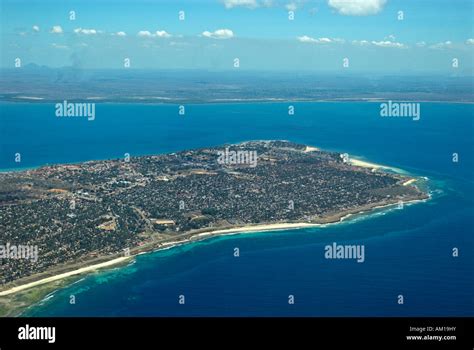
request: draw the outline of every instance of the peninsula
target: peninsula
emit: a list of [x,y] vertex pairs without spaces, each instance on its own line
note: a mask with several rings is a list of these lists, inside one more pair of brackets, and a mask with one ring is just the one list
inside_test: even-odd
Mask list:
[[0,297],[45,283],[88,271],[126,261],[125,257],[215,235],[304,227],[337,222],[348,215],[368,211],[374,208],[406,202],[427,199],[428,195],[416,186],[416,178],[395,173],[369,163],[353,161],[346,155],[286,141],[250,141],[232,145],[226,145],[159,155],[132,157],[126,156],[122,159],[83,162],[79,164],[53,165],[25,171],[0,173],[0,246],[35,247],[36,257],[13,255],[0,257]]

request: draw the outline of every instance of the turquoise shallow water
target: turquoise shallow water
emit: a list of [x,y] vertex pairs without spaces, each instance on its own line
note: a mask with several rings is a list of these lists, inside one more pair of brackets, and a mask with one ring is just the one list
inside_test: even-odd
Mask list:
[[[3,104],[0,131],[0,168],[30,167],[48,163],[69,162],[120,157],[126,152],[133,155],[160,153],[252,139],[285,139],[360,156],[371,161],[398,167],[428,178],[434,198],[428,202],[407,206],[402,210],[390,210],[327,227],[221,237],[140,256],[130,266],[90,275],[69,287],[56,292],[46,301],[29,309],[26,316],[68,316],[241,315],[322,315],[326,316],[391,315],[474,315],[473,206],[473,107],[469,105],[441,104],[422,104],[420,122],[399,118],[380,118],[378,104],[364,103],[295,103],[296,116],[287,116],[287,104],[188,105],[184,118],[178,115],[176,105],[97,105],[95,122],[55,118],[53,105],[27,104]],[[324,245],[333,243],[365,244],[365,262],[359,264],[352,260],[329,260],[324,258]],[[452,152],[459,152],[460,162],[451,162]],[[452,247],[459,247],[460,257],[452,258]],[[22,153],[22,163],[16,164],[13,154]],[[295,295],[295,305],[288,305],[288,294]],[[397,305],[398,294],[404,295],[404,305]],[[178,295],[185,295],[185,305],[178,304]],[[234,247],[240,248],[240,258],[233,257]],[[71,294],[77,299],[74,305],[68,303]]]

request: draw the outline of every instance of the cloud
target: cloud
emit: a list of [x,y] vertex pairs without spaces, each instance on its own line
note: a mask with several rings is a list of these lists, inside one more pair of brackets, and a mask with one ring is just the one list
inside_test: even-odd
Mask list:
[[290,0],[284,7],[289,11],[296,11],[297,9],[301,9],[305,4],[306,1],[307,3],[307,0]]
[[474,39],[472,38],[468,39],[467,39],[465,43],[468,45],[474,45]]
[[63,30],[61,26],[57,25],[55,25],[55,27],[54,25],[50,31],[50,33],[57,34],[62,34],[63,32]]
[[[353,40],[351,43],[358,46],[375,46],[379,47],[402,48],[406,48],[407,46],[399,42],[388,40],[375,41],[361,40]],[[297,40],[304,43],[323,44],[332,44],[334,43],[345,44],[345,39],[321,37],[323,38],[314,38],[306,35],[297,37]]]
[[257,1],[255,0],[225,0],[223,1],[225,8],[230,9],[236,7],[241,7],[254,8],[258,7]]
[[376,46],[382,47],[399,48],[403,48],[407,47],[403,44],[398,42],[394,42],[389,40],[386,40],[382,41],[372,41],[371,43]]
[[441,49],[450,48],[452,44],[452,42],[450,41],[444,41],[446,42],[442,42],[434,44],[428,47],[431,49]]
[[137,35],[140,37],[149,38],[157,37],[158,38],[170,38],[172,35],[168,33],[164,30],[159,30],[154,33],[152,33],[149,31],[139,31]]
[[296,11],[298,7],[296,3],[295,2],[291,2],[287,4],[286,3],[285,8],[289,11]]
[[419,41],[421,42],[417,42],[416,45],[418,47],[424,47],[426,46],[426,42],[424,41]]
[[323,38],[313,38],[306,35],[298,37],[297,36],[297,40],[304,43],[323,44],[338,43],[342,43],[346,42],[342,39],[334,38],[321,37]]
[[395,41],[396,39],[397,38],[393,35],[391,34],[387,36],[383,39],[386,40]]
[[220,0],[224,5],[226,9],[230,9],[239,7],[251,9],[260,8],[265,8],[280,7],[284,8],[288,11],[295,11],[303,6],[303,4],[308,0],[285,0],[287,1],[281,0]]
[[360,40],[353,40],[352,43],[353,45],[362,46],[375,46],[379,47],[398,48],[407,48],[407,46],[401,43],[389,40],[376,41]]
[[328,0],[328,5],[332,7],[337,10],[339,14],[344,15],[363,16],[376,14],[380,12],[385,4],[387,0]]
[[202,36],[210,38],[219,39],[229,39],[233,37],[234,35],[233,31],[229,29],[218,29],[213,32],[205,31],[202,34]]
[[40,30],[39,26],[38,25],[34,25],[33,24],[32,29],[34,32],[39,32]]
[[121,36],[122,37],[126,36],[126,33],[122,31],[120,31],[116,33],[117,36]]
[[99,32],[98,31],[94,29],[90,29],[76,28],[75,30],[74,28],[74,33],[78,34],[89,35],[95,35]]
[[156,31],[155,35],[158,37],[163,38],[167,38],[171,37],[171,35],[165,31],[163,30],[161,30]]
[[154,35],[149,31],[140,31],[136,34],[140,37],[151,37]]
[[365,46],[369,46],[371,43],[369,41],[365,40],[353,40],[352,43],[354,45]]

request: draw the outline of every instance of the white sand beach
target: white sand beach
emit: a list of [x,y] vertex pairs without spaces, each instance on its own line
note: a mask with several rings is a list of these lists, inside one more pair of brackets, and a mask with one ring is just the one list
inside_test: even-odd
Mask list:
[[389,170],[401,174],[407,174],[404,170],[397,168],[389,166],[379,164],[365,161],[359,159],[349,158],[349,163],[354,166],[369,168],[373,169],[374,171],[377,170],[384,170],[382,169]]
[[37,281],[14,287],[10,289],[0,292],[0,297],[9,295],[20,291],[51,282],[63,279],[68,277],[95,270],[102,268],[109,267],[116,264],[121,263],[130,259],[131,259],[131,255],[127,257],[120,257],[112,260],[97,264],[85,267],[75,270],[53,276],[42,279]]
[[316,147],[310,146],[306,146],[306,149],[303,151],[306,153],[314,151],[320,151],[320,149]]
[[350,164],[356,166],[368,168],[378,169],[385,168],[389,168],[382,165],[377,164],[364,161],[356,159],[350,158],[349,161]]
[[403,183],[403,186],[407,186],[411,184],[416,182],[418,180],[414,179],[410,179],[406,181]]
[[208,236],[235,233],[244,233],[259,232],[279,230],[283,230],[300,228],[304,228],[321,226],[323,224],[309,223],[277,223],[273,224],[256,225],[240,227],[219,230],[206,232],[198,234],[195,236],[200,238]]

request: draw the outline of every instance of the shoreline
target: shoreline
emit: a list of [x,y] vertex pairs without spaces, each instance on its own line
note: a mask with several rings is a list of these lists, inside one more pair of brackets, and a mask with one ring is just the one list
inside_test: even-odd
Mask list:
[[[381,209],[387,209],[398,205],[398,203],[389,203],[387,204],[377,205],[370,208],[358,211],[350,212],[342,216],[336,221],[329,221],[325,223],[309,223],[305,222],[297,223],[278,223],[270,224],[252,225],[204,232],[196,234],[187,239],[180,241],[166,242],[156,249],[151,251],[141,252],[133,256],[136,256],[159,251],[190,243],[227,235],[244,235],[252,233],[260,233],[280,231],[284,231],[294,229],[303,229],[319,227],[325,227],[329,225],[336,225],[341,223],[354,216],[368,214],[363,217],[369,216],[371,213]],[[403,202],[403,205],[415,204],[419,202],[425,202],[431,198],[430,194],[427,198],[421,199],[415,199]]]
[[[221,236],[241,234],[260,233],[296,229],[323,227],[342,223],[351,217],[368,213],[381,209],[392,207],[398,205],[398,202],[391,202],[382,204],[370,205],[356,209],[328,216],[320,222],[298,222],[268,223],[224,228],[199,232],[188,233],[189,236],[181,240],[177,237],[171,240],[148,246],[139,246],[130,249],[135,252],[127,256],[115,257],[111,260],[78,268],[77,269],[65,272],[16,286],[0,291],[0,298],[15,294],[39,286],[62,280],[71,277],[92,272],[100,269],[112,267],[133,259],[140,255],[147,254],[191,243]],[[418,199],[413,199],[403,202],[404,205],[427,201],[432,197],[428,195],[428,198]]]
[[[345,209],[338,212],[327,213],[323,216],[311,216],[306,221],[282,222],[271,222],[238,226],[209,227],[186,232],[174,237],[165,237],[158,240],[144,241],[142,245],[130,247],[130,254],[126,256],[120,252],[110,255],[100,256],[84,261],[72,262],[57,266],[45,271],[12,282],[0,289],[0,316],[10,315],[17,316],[55,291],[66,287],[78,281],[80,276],[84,276],[101,269],[108,269],[134,260],[138,255],[147,254],[221,236],[230,235],[272,232],[284,230],[315,228],[339,224],[355,216],[363,215],[365,217],[378,210],[397,206],[401,201],[391,198],[368,204],[358,207]],[[355,158],[350,158],[349,162],[352,166],[380,171],[396,172],[400,175],[400,183],[405,186],[411,185],[416,188],[415,183],[423,178],[417,176],[413,176],[401,169]],[[417,195],[413,195],[403,201],[403,204],[410,204],[418,202],[424,202],[432,198],[430,194],[419,191]],[[91,160],[64,164],[48,164],[34,167],[5,171],[10,174],[19,171],[33,171],[38,168],[50,166],[78,164],[102,160]],[[324,150],[318,146],[305,145],[304,153]],[[115,159],[106,159],[103,161],[109,161]]]
[[356,158],[351,158],[350,156],[348,163],[354,166],[359,167],[367,168],[375,170],[389,170],[398,173],[405,173],[403,170],[395,167],[383,165],[381,164],[370,162]]
[[84,267],[74,270],[56,275],[28,283],[10,288],[10,289],[0,292],[0,297],[9,295],[34,287],[52,282],[57,281],[73,276],[103,268],[115,265],[123,262],[128,260],[133,257],[131,256],[127,257],[121,257],[117,258],[101,263]]
[[[12,174],[22,172],[34,171],[45,167],[68,166],[80,165],[86,163],[105,161],[113,161],[120,160],[120,157],[111,157],[107,158],[90,159],[68,162],[50,163],[14,168],[0,168],[0,174]],[[407,172],[399,168],[371,162],[360,159],[361,158],[355,155],[355,158],[351,157],[349,159],[350,164],[357,167],[367,168],[371,168],[375,170],[389,170],[401,174],[408,174]],[[316,151],[323,151],[341,153],[337,151],[312,145],[306,145],[306,149],[301,152],[306,153]],[[134,155],[134,157],[143,157],[167,154],[167,153],[146,153]],[[238,142],[229,145],[233,145],[253,141],[251,140],[245,140]],[[170,153],[175,153],[180,151],[174,151]]]

